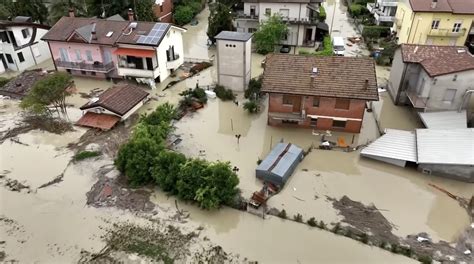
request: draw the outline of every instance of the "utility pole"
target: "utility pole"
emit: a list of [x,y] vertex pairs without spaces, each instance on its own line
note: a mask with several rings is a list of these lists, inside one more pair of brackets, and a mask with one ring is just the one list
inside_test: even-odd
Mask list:
[[338,1],[335,1],[334,4],[333,13],[332,15],[330,28],[329,33],[331,36],[333,25],[335,15],[336,7]]

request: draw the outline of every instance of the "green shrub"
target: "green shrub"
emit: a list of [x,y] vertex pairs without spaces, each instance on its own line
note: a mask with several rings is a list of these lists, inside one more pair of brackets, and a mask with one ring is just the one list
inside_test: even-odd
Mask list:
[[190,6],[180,5],[176,7],[174,13],[174,19],[177,25],[183,25],[188,23],[191,22],[194,17],[195,13],[195,10]]
[[303,222],[303,218],[301,214],[297,213],[297,214],[293,216],[293,220],[297,222]]
[[163,104],[159,106],[158,106],[156,110],[148,114],[142,115],[140,119],[140,122],[145,124],[148,125],[161,125],[168,122],[172,121],[176,116],[176,111],[175,107],[171,104],[167,102]]
[[332,41],[330,36],[325,36],[323,40],[323,50],[315,52],[314,56],[315,55],[318,56],[332,56],[333,54]]
[[97,151],[83,151],[79,153],[78,153],[73,157],[73,161],[75,161],[75,162],[90,158],[100,156],[101,154],[101,152]]
[[423,256],[419,256],[418,259],[422,264],[431,264],[432,262],[432,258],[429,256],[425,255]]
[[259,106],[257,101],[255,100],[251,100],[244,103],[243,108],[249,112],[250,113],[255,113],[259,112]]
[[370,40],[375,39],[377,39],[383,36],[386,36],[390,34],[390,27],[382,26],[364,26],[362,33],[362,35],[367,42]]
[[339,222],[337,223],[336,224],[331,231],[336,234],[339,232],[340,228],[340,223]]
[[177,189],[177,193],[179,197],[185,200],[194,200],[197,191],[200,187],[204,181],[203,177],[209,164],[206,160],[200,159],[190,159],[185,162],[181,167],[179,171],[178,178],[179,178],[176,185]]
[[352,238],[352,233],[351,229],[347,229],[344,235],[345,236],[351,238]]
[[287,218],[287,214],[285,210],[284,209],[282,210],[278,213],[278,217],[285,219]]
[[186,163],[186,158],[183,154],[172,151],[166,150],[161,152],[160,152],[154,165],[152,169],[152,176],[154,180],[165,192],[169,192],[173,194],[177,194],[178,193],[176,185],[182,164]]
[[367,244],[369,240],[369,236],[365,233],[364,233],[360,236],[361,238],[361,242],[364,242],[362,243]]
[[300,55],[311,55],[312,53],[310,51],[304,50],[299,50],[298,53]]
[[193,97],[195,97],[199,102],[203,104],[207,103],[207,96],[204,89],[197,87],[193,90]]
[[321,219],[318,226],[320,229],[326,229],[326,225]]
[[323,22],[325,21],[327,16],[326,13],[325,8],[321,5],[319,8],[319,19],[322,23]]
[[215,92],[217,97],[224,101],[233,100],[235,99],[235,95],[233,94],[232,90],[228,89],[223,86],[220,85],[216,85],[215,89],[214,87],[214,92]]
[[248,88],[246,89],[244,93],[244,97],[247,99],[258,99],[261,92],[262,80],[262,78],[253,78],[255,79],[251,79],[249,82]]
[[9,78],[1,77],[0,78],[0,88],[2,87],[10,81],[10,80]]
[[363,6],[359,4],[351,4],[349,7],[349,13],[354,17],[359,17],[363,12],[364,6]]
[[311,217],[311,218],[307,220],[307,224],[313,227],[317,226],[317,223],[314,217]]

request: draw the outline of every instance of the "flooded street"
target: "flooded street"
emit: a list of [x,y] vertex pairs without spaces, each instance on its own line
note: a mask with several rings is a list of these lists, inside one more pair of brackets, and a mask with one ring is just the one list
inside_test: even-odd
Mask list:
[[[7,254],[6,260],[16,260],[22,263],[77,263],[82,250],[98,252],[105,246],[102,237],[105,227],[118,221],[148,222],[136,212],[114,208],[97,208],[88,206],[86,194],[99,179],[98,170],[113,167],[113,158],[106,155],[75,163],[71,161],[75,151],[70,145],[77,143],[87,130],[75,126],[73,131],[58,135],[36,129],[0,143],[0,242],[0,250]],[[289,219],[299,212],[305,221],[311,217],[329,224],[341,221],[342,216],[329,199],[339,199],[344,196],[367,205],[374,204],[393,226],[395,235],[403,236],[425,232],[435,240],[454,241],[462,230],[470,224],[467,213],[457,202],[429,185],[434,184],[462,197],[470,197],[474,192],[474,185],[422,174],[411,168],[401,168],[359,157],[359,151],[348,152],[313,149],[299,165],[281,192],[269,200],[269,207],[286,210]],[[179,208],[190,214],[189,218],[181,222],[172,217],[178,212],[174,197],[169,197],[155,187],[150,199],[156,206],[151,218],[190,231],[203,227],[195,247],[208,243],[221,246],[226,252],[240,255],[241,260],[253,260],[264,263],[418,263],[414,260],[341,236],[273,216],[263,219],[247,213],[224,207],[217,211],[204,211],[193,205],[179,202]],[[211,98],[203,109],[187,115],[176,124],[175,134],[183,140],[175,148],[188,156],[211,160],[229,161],[239,169],[240,188],[245,199],[263,186],[255,176],[257,161],[264,158],[276,143],[283,141],[293,143],[305,149],[318,145],[325,131],[271,127],[267,125],[267,97],[262,104],[262,111],[254,115],[247,114],[242,107],[243,95],[238,93],[239,104]],[[343,136],[352,146],[364,145],[380,136],[379,131],[386,128],[413,129],[421,126],[416,116],[406,108],[393,105],[387,92],[380,92],[380,101],[373,104],[373,112],[366,111],[361,134],[333,133],[325,138],[334,141]],[[139,110],[139,114],[150,112],[158,105],[167,102],[177,104],[181,98],[180,92],[198,85],[204,87],[215,84],[217,74],[215,65],[166,89],[170,82],[183,76],[178,72],[176,78],[169,78],[149,91],[153,98]],[[210,12],[207,8],[197,16],[199,22],[196,26],[186,25],[187,31],[184,36],[184,57],[188,60],[214,60],[215,48],[207,46],[207,18]],[[77,93],[67,98],[71,121],[76,120],[82,112],[76,108],[88,102],[90,95],[106,90],[114,83],[103,80],[74,77]],[[341,0],[326,0],[327,24],[333,20],[333,35],[353,36],[358,34],[345,15],[346,9]],[[20,123],[18,102],[0,99],[0,132],[4,132]],[[263,71],[261,63],[265,56],[252,53],[252,77],[258,77]],[[378,84],[383,85],[388,80],[389,68],[377,67]],[[4,185],[13,179],[27,187],[13,192]],[[365,54],[362,47],[353,47],[349,52],[353,55]],[[40,187],[60,176],[62,180],[44,188]],[[136,256],[126,256],[124,263],[135,263]],[[235,135],[241,135],[239,142]],[[50,67],[50,62],[43,65]]]

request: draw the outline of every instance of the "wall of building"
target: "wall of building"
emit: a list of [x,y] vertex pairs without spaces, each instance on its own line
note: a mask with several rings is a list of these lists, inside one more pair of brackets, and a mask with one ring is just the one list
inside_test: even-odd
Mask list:
[[[464,45],[468,35],[470,27],[474,19],[474,15],[464,15],[448,13],[420,12],[413,13],[408,3],[404,0],[399,3],[397,11],[396,18],[402,21],[402,28],[397,30],[398,43],[422,44],[445,45],[453,45],[460,46]],[[446,29],[451,31],[455,22],[462,22],[461,29],[466,29],[463,35],[457,37],[441,36],[430,36],[428,35],[431,29],[433,19],[440,20],[439,29]]]
[[184,57],[183,40],[182,36],[183,30],[173,27],[172,27],[162,41],[157,49],[158,59],[159,72],[160,76],[160,81],[162,81],[169,77],[171,71],[167,69],[167,56],[166,52],[172,44],[174,47],[175,54],[179,55],[177,66],[178,65],[182,65],[184,61]]
[[173,8],[173,1],[171,0],[162,0],[160,1],[155,1],[156,3],[153,8],[153,9],[155,16],[159,18],[161,22],[172,23],[173,21],[173,12],[172,14]]
[[392,62],[392,66],[390,70],[390,76],[387,85],[387,90],[392,98],[392,99],[397,105],[399,103],[397,98],[398,93],[401,88],[402,81],[403,75],[405,71],[405,63],[404,63],[402,58],[401,49],[397,49],[395,52],[393,61]]
[[246,69],[250,62],[248,60],[251,50],[244,51],[245,49],[251,47],[246,42],[225,40],[217,40],[217,59],[218,83],[235,91],[243,92],[248,82],[247,77],[249,73]]
[[431,164],[419,164],[418,168],[421,172],[429,174],[436,176],[445,177],[468,182],[474,183],[474,166],[462,165],[453,165]]
[[[288,18],[292,20],[297,19],[308,18],[309,13],[307,10],[306,3],[258,3],[259,17],[260,23],[268,18],[265,14],[265,10],[270,7],[271,11],[271,15],[275,14],[280,12],[280,9],[288,9]],[[250,15],[250,7],[248,7],[248,13],[245,14]],[[244,12],[246,12],[245,6],[246,2],[244,5]]]
[[[306,117],[298,122],[298,126],[305,127],[312,127],[319,130],[335,130],[356,133],[360,132],[366,104],[365,100],[350,99],[349,109],[335,109],[336,98],[332,98],[320,97],[319,103],[319,107],[313,107],[313,96],[301,96],[301,109],[304,110],[300,115]],[[269,115],[268,123],[271,125],[282,125],[282,119],[271,118],[272,113],[282,113],[293,114],[293,106],[283,104],[283,94],[269,94],[269,107],[268,111]],[[346,121],[346,125],[344,129],[333,127],[333,120]],[[316,126],[311,124],[311,119],[317,119]]]
[[[81,62],[94,63],[95,60],[102,63],[104,62],[102,53],[100,45],[92,44],[71,43],[63,42],[50,41],[50,47],[52,55],[54,60],[61,60],[60,49],[63,48],[68,52],[69,60],[71,62]],[[87,60],[86,51],[91,51],[92,56],[92,60],[90,61]],[[76,51],[79,51],[80,55],[80,58],[77,58]],[[112,56],[115,57],[117,56]]]

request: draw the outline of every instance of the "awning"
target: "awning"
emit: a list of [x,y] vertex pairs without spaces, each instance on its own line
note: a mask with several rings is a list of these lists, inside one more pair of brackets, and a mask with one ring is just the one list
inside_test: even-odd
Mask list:
[[155,53],[155,51],[153,50],[137,49],[123,48],[119,48],[114,51],[114,54],[119,55],[125,55],[137,57],[153,57]]
[[96,128],[103,130],[109,130],[114,127],[116,123],[120,122],[120,117],[112,115],[105,114],[101,114],[90,112],[88,112],[82,116],[76,123],[76,125],[87,127]]
[[326,31],[329,31],[329,27],[326,23],[322,22],[319,22],[316,26],[318,29]]

